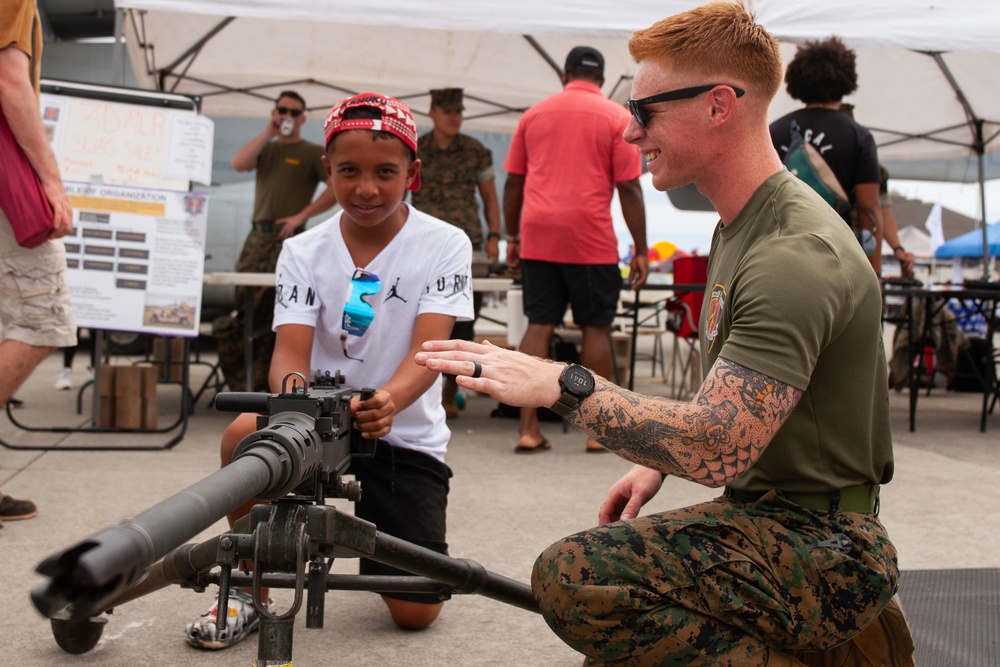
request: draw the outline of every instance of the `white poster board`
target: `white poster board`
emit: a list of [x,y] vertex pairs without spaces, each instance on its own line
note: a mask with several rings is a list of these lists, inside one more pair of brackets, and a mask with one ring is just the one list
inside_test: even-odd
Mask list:
[[198,100],[185,96],[95,85],[43,80],[40,104],[43,124],[57,159],[73,211],[74,231],[63,239],[67,252],[67,278],[79,327],[190,337],[197,336],[200,318],[206,237],[208,200],[206,193],[189,191],[191,181],[208,184],[210,180],[214,123],[198,114]]
[[65,183],[74,216],[74,232],[63,239],[67,253],[67,276],[78,326],[106,330],[117,330],[187,337],[197,336],[200,316],[208,201],[206,193],[144,189],[116,186]]

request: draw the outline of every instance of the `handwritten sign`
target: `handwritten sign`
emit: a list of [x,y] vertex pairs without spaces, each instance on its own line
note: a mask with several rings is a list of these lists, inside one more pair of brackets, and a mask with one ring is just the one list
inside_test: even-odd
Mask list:
[[194,161],[190,155],[192,150],[207,150],[207,162],[211,163],[211,143],[192,149],[189,134],[173,132],[179,121],[198,118],[194,112],[114,101],[43,94],[41,98],[42,117],[59,163],[61,175],[64,181],[99,183],[171,190],[187,190],[191,174],[176,168],[176,150],[172,145],[174,141],[186,142],[189,163]]

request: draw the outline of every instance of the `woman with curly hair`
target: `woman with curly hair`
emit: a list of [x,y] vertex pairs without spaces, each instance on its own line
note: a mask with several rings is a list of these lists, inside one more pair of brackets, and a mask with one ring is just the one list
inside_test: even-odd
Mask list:
[[870,132],[841,111],[842,99],[857,90],[856,55],[838,37],[831,37],[821,41],[808,41],[798,49],[785,74],[786,90],[791,97],[803,103],[805,107],[784,116],[769,125],[772,141],[783,162],[790,144],[794,122],[805,141],[816,149],[833,172],[854,208],[853,215],[875,236],[875,250],[868,256],[875,273],[881,275],[881,246],[883,234],[883,225],[879,195],[880,181],[879,164],[875,142]]

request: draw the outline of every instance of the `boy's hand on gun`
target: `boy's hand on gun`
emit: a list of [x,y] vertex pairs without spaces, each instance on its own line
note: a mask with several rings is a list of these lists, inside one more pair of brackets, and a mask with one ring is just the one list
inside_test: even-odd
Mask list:
[[395,409],[391,395],[386,391],[380,389],[371,397],[364,400],[359,396],[353,396],[351,403],[351,409],[353,420],[353,426],[360,431],[363,438],[374,439],[385,436],[390,432]]

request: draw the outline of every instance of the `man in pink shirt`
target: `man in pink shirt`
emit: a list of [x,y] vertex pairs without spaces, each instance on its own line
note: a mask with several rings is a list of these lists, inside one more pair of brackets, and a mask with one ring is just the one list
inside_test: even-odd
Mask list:
[[[572,306],[573,318],[582,331],[581,363],[607,378],[614,377],[611,329],[622,285],[617,247],[610,207],[615,188],[618,192],[624,218],[636,248],[631,264],[630,281],[635,290],[645,283],[648,267],[644,204],[640,185],[641,157],[638,148],[625,142],[622,135],[631,118],[626,108],[607,99],[602,92],[604,61],[602,54],[592,47],[576,46],[567,56],[563,78],[564,90],[534,105],[521,118],[504,165],[507,175],[503,202],[508,245],[507,261],[510,268],[521,267],[525,314],[530,322],[518,349],[537,357],[547,357],[554,328],[563,322],[567,306]],[[535,409],[521,409],[520,435],[516,453],[535,453],[551,447],[541,433]],[[604,451],[596,441],[588,440],[587,451]]]

